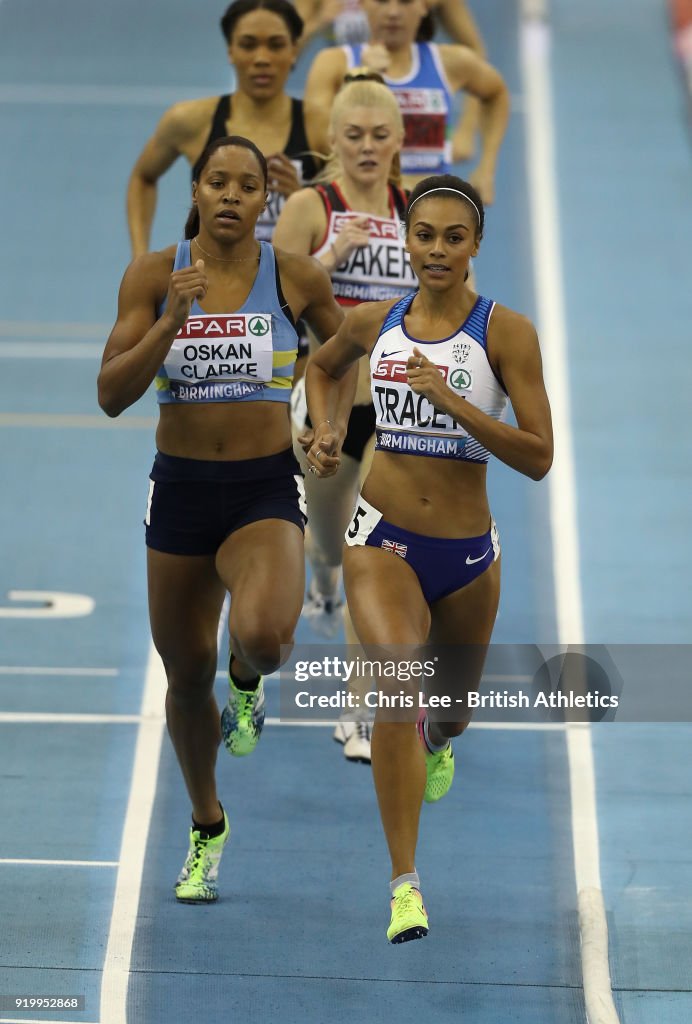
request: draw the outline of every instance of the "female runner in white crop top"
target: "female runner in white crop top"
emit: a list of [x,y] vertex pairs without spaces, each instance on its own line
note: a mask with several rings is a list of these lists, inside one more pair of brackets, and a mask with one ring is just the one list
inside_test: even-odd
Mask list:
[[[377,709],[372,744],[373,775],[392,864],[392,915],[387,937],[394,943],[427,935],[428,922],[414,865],[421,802],[438,800],[451,786],[454,764],[450,739],[462,732],[469,718],[454,701],[477,689],[498,606],[500,583],[499,543],[486,493],[486,464],[490,453],[530,478],[540,480],[550,468],[553,452],[551,419],[535,328],[526,318],[471,292],[465,282],[470,258],[476,254],[482,236],[484,213],[480,197],[469,184],[449,174],[425,179],[412,191],[407,212],[407,244],[420,289],[410,300],[363,304],[351,313],[334,338],[310,359],[306,376],[309,413],[316,423],[325,417],[329,397],[341,376],[366,352],[371,358],[373,396],[377,415],[377,449],[345,541],[344,570],[346,594],[358,637],[365,646],[406,645],[409,654],[431,640],[452,654],[454,673],[425,680],[425,693],[452,699],[448,714],[422,712],[417,724],[419,678],[409,696],[413,699],[394,722],[382,703]],[[336,472],[328,457],[337,440],[328,423],[320,425],[307,452],[313,475],[320,477]],[[511,401],[518,426],[501,422],[507,400]],[[401,682],[381,679],[380,690],[388,695]]]

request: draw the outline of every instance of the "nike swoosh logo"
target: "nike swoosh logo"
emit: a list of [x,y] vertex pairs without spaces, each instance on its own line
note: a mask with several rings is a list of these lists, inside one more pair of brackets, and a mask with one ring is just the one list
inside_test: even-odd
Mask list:
[[492,548],[492,544],[482,555],[476,558],[471,558],[467,555],[466,562],[467,565],[471,565],[480,561],[488,555]]
[[404,351],[405,350],[399,349],[401,350],[395,350],[389,353],[382,353],[382,354],[381,358],[384,359],[388,358],[393,355],[398,354]]

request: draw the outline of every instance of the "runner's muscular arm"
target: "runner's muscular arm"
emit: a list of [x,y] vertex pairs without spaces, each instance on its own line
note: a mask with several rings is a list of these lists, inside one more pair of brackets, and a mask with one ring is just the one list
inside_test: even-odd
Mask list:
[[[296,193],[288,199],[282,210],[274,232],[273,243],[289,252],[309,254],[319,247],[326,234],[328,223],[324,205],[314,189],[306,188]],[[369,241],[369,218],[365,215],[348,219],[327,251],[315,258],[331,275],[344,260],[348,259],[354,250],[367,245]]]
[[[464,429],[490,452],[510,467],[535,480],[541,480],[551,467],[553,454],[553,439],[550,407],[543,380],[540,350],[535,328],[528,319],[503,307],[495,307],[488,331],[488,351],[494,371],[503,382],[509,396],[517,423],[516,427],[496,420],[460,396],[454,394],[445,382],[436,367],[416,347],[408,362],[407,372],[411,388],[418,394],[423,394],[442,412],[454,418]],[[420,358],[423,366],[416,366]]]
[[306,130],[311,149],[324,155],[330,153],[329,136],[329,119],[332,103],[343,82],[344,76],[348,70],[346,56],[340,47],[329,47],[318,53],[313,62],[307,77],[304,93],[304,107],[306,118]]
[[[300,304],[294,308],[295,315],[304,318],[311,328],[318,342],[322,343],[337,333],[344,319],[344,314],[334,297],[329,276],[320,263],[310,256],[301,256],[279,253],[282,280],[299,291]],[[341,440],[345,435],[357,384],[357,366],[341,375],[332,397],[331,415],[323,418],[330,419]],[[285,288],[287,300],[291,301],[288,288]],[[284,263],[291,269],[285,274]]]
[[313,156],[318,167],[318,170],[322,168],[328,156],[330,148],[326,140],[328,135],[328,119],[321,104],[317,104],[313,101],[307,101],[303,99],[303,118],[306,136],[308,144],[308,149]]
[[149,139],[137,160],[130,175],[127,191],[127,217],[133,258],[149,251],[150,238],[157,202],[157,182],[183,152],[185,145],[197,135],[207,116],[206,107],[201,106],[199,99],[176,104],[166,111],[159,122],[153,136]]
[[[309,435],[299,439],[305,449],[308,462],[319,477],[332,476],[338,470],[338,459],[327,460],[314,458],[313,452],[320,446],[325,452],[333,453],[335,449],[333,426],[337,429],[342,440],[346,433],[335,420],[334,405],[340,384],[348,374],[353,376],[352,401],[357,381],[359,360],[371,351],[387,312],[394,303],[390,302],[367,302],[353,308],[334,336],[309,358],[306,374],[306,395],[310,419],[314,426],[314,439],[310,441]],[[344,421],[347,427],[350,404]]]
[[[486,52],[482,37],[468,4],[463,0],[440,0],[433,8],[453,42],[469,47],[482,58],[486,59]],[[462,113],[452,137],[453,161],[464,161],[472,158],[475,151],[475,141],[479,123],[481,106],[479,99],[467,93],[464,98]]]
[[[203,298],[207,287],[203,261],[199,260],[195,266],[169,273],[173,259],[173,253],[151,253],[138,258],[126,270],[119,293],[117,319],[106,344],[98,380],[98,402],[109,417],[116,417],[140,398],[151,384],[164,360],[179,329],[187,318],[193,297]],[[166,311],[157,319],[157,306],[166,291],[168,286]]]
[[311,188],[306,188],[292,194],[285,202],[277,221],[272,240],[275,247],[292,253],[309,255],[317,246],[326,229],[326,213],[318,194]]
[[338,15],[341,6],[339,0],[295,0],[295,6],[303,21],[303,32],[299,41],[299,52],[308,41],[315,33],[328,27]]
[[440,45],[440,53],[448,78],[455,89],[462,89],[481,100],[480,130],[481,134],[481,153],[478,164],[469,180],[479,191],[484,203],[492,203],[494,196],[494,179],[499,150],[507,128],[510,110],[510,96],[503,78],[495,68],[467,47],[455,45]]

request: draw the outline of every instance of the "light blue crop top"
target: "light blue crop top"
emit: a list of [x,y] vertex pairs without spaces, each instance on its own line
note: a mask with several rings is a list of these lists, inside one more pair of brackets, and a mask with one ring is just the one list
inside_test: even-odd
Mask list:
[[[245,303],[236,311],[224,313],[205,313],[196,300],[192,304],[189,317],[178,333],[155,380],[158,403],[196,403],[242,401],[268,401],[289,402],[291,391],[298,339],[291,312],[282,294],[275,256],[271,243],[261,241],[257,275]],[[178,244],[173,270],[190,267],[190,240]],[[165,299],[159,310],[159,316],[165,308]]]

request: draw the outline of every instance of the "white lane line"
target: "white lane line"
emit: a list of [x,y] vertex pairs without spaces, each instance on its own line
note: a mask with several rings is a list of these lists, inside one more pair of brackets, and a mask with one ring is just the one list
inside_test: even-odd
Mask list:
[[124,1024],[127,1020],[127,991],[145,856],[157,782],[160,756],[165,720],[161,712],[164,706],[166,680],[162,662],[151,644],[141,707],[142,720],[139,726],[121,845],[114,897],[101,983],[100,1018],[102,1024]]
[[[523,0],[520,34],[521,65],[526,105],[526,145],[533,238],[533,255],[539,330],[542,337],[546,384],[552,405],[555,434],[555,460],[548,479],[558,638],[561,645],[583,645],[584,639],[575,472],[567,369],[568,351],[563,283],[550,67],[550,31],[547,19],[547,3],[540,0]],[[567,749],[570,779],[573,848],[582,950],[582,970],[587,1017],[590,1024],[620,1024],[612,996],[608,959],[607,927],[601,887],[599,837],[591,731],[583,727],[567,729]]]
[[481,679],[481,684],[499,685],[500,684],[525,684],[533,682],[533,676],[518,674],[484,674]]
[[141,715],[85,713],[19,712],[2,711],[0,715],[0,724],[54,724],[58,725],[75,724],[142,724],[146,719]]
[[[82,724],[86,725],[103,724],[135,724],[140,725],[155,721],[165,724],[165,716],[162,712],[143,715],[33,712],[0,712],[0,724],[38,724],[59,725]],[[582,724],[568,727],[565,723],[541,722],[472,722],[471,727],[475,729],[487,729],[511,731],[564,731],[575,728],[585,728]],[[284,718],[276,717],[265,717],[265,726],[321,728],[334,728],[337,724],[337,720],[292,719],[288,715]]]
[[[117,676],[120,670],[116,668],[63,667],[5,666],[0,665],[0,675],[31,675],[40,676],[44,675],[67,676],[105,676],[110,677]],[[533,676],[517,674],[518,675],[486,675],[482,676],[482,682],[493,684],[526,683],[532,682]],[[270,681],[277,682],[281,679],[278,671],[264,677],[265,684]],[[216,678],[225,680],[228,672],[224,669],[219,669],[216,674]]]
[[0,320],[0,337],[21,338],[45,338],[54,339],[63,337],[73,340],[77,338],[105,339],[112,328],[112,324],[98,323],[52,321],[20,321]]
[[77,414],[3,413],[0,416],[0,427],[11,428],[101,429],[112,430],[133,429],[138,430],[143,429],[150,430],[156,427],[156,417],[136,416],[121,416],[116,419],[110,418],[105,415]]
[[527,150],[533,226],[534,274],[546,387],[551,401],[555,440],[555,461],[548,476],[552,530],[558,636],[561,644],[582,644],[584,635],[580,573],[578,530],[576,518],[576,491],[568,376],[568,350],[562,267],[549,61],[550,32],[542,21],[524,23],[521,30],[523,69],[531,102],[527,126]]
[[53,866],[76,867],[118,867],[118,861],[96,861],[74,860],[31,859],[4,858],[0,858],[0,864],[28,866]]
[[6,84],[0,86],[0,103],[11,104],[21,104],[139,106],[167,106],[180,101],[182,97],[189,99],[208,97],[213,91],[208,88],[177,86],[133,86],[85,84],[27,83],[25,84]]
[[0,666],[0,675],[65,676],[93,676],[114,677],[119,674],[119,670],[115,668],[64,667],[28,666]]
[[502,731],[535,731],[539,732],[562,731],[566,731],[568,727],[566,723],[552,722],[538,722],[534,723],[528,722],[477,722],[471,721],[469,729],[484,729]]
[[[78,1021],[67,1021],[63,1020],[55,1021],[51,1021],[44,1018],[39,1019],[19,1018],[12,1018],[0,1017],[0,1024],[90,1024],[90,1022]],[[98,1022],[93,1022],[93,1024],[98,1024]]]
[[[263,677],[263,681],[265,686],[270,682],[280,682],[280,674],[278,671]],[[227,669],[219,669],[216,673],[216,679],[228,680],[228,673]],[[217,639],[219,646],[222,638],[222,631],[224,627],[223,622],[223,609],[222,611],[219,628],[217,631]]]
[[[227,631],[227,626],[230,609],[230,594],[226,592],[223,603],[217,628],[217,650],[221,650],[223,641]],[[227,678],[227,671],[217,671],[217,677]],[[271,674],[278,677],[278,673]]]
[[0,618],[40,619],[85,617],[91,614],[95,606],[95,600],[88,595],[65,592],[11,590],[6,593],[7,601],[20,604],[17,606],[0,605]]
[[[469,729],[480,729],[500,731],[528,731],[532,732],[553,731],[567,731],[568,726],[564,723],[487,722],[477,722],[471,721]],[[266,717],[264,725],[271,726],[303,727],[322,728],[333,728],[338,724],[337,720],[327,721],[299,720]]]
[[[529,675],[516,674],[499,675],[489,674],[482,676],[481,684],[491,684],[491,685],[516,683],[521,684],[531,683],[534,677]],[[269,682],[281,682],[280,673],[278,671],[265,676],[263,680],[265,685]],[[228,674],[226,669],[219,669],[216,674],[216,678],[226,680]],[[310,679],[311,684],[318,684],[325,681],[319,677]],[[330,678],[329,682],[335,681]]]
[[81,359],[96,360],[102,357],[106,334],[101,344],[85,342],[21,341],[14,340],[0,341],[0,358],[13,359],[39,359],[43,360],[68,359]]
[[[207,87],[191,86],[141,86],[25,83],[0,85],[0,103],[11,104],[28,104],[122,106],[168,106],[178,102],[183,98],[192,99],[209,97],[214,92]],[[524,95],[514,93],[511,97],[511,113],[522,114],[525,108]],[[229,82],[228,90],[233,91]]]

